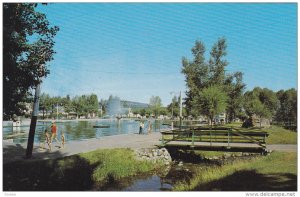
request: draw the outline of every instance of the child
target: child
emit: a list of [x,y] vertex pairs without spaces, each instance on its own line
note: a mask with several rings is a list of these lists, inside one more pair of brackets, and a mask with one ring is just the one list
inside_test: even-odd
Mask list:
[[52,131],[51,140],[51,144],[54,138],[55,139],[57,144],[59,144],[59,142],[57,138],[57,128],[55,122],[52,122],[51,131]]
[[48,133],[47,129],[45,129],[45,140],[43,146],[44,150],[45,148],[45,144],[47,143],[49,147],[50,152],[51,150],[51,144],[50,137]]
[[65,137],[63,132],[61,132],[61,143],[62,147],[60,148],[64,148],[65,141]]

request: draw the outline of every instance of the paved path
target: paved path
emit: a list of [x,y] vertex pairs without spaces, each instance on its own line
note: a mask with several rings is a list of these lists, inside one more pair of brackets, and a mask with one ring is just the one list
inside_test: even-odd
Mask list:
[[[98,149],[123,148],[150,148],[154,147],[160,143],[161,134],[157,132],[146,135],[131,134],[108,136],[97,139],[92,139],[80,141],[71,141],[66,143],[64,149],[58,148],[55,140],[52,145],[53,149],[51,153],[49,150],[41,149],[39,148],[39,144],[35,144],[33,151],[33,159],[46,159],[62,157],[92,151]],[[6,163],[12,161],[19,160],[23,160],[26,150],[27,143],[21,144],[15,144],[7,142],[3,142],[3,162]],[[44,147],[48,148],[47,145]]]
[[274,151],[285,152],[297,152],[297,145],[295,144],[274,144],[270,145],[267,145],[267,149]]
[[[157,132],[158,133],[152,133],[148,135],[129,134],[123,135],[119,135],[103,137],[98,139],[92,139],[80,141],[71,141],[66,143],[64,149],[60,149],[57,147],[53,147],[52,153],[48,150],[42,149],[39,148],[39,144],[35,144],[33,152],[33,159],[46,159],[63,157],[76,154],[81,153],[92,151],[98,149],[123,148],[151,148],[160,145],[161,134]],[[19,160],[23,160],[26,152],[26,144],[15,144],[3,141],[3,162],[6,163],[12,161]],[[289,152],[297,152],[297,145],[293,144],[278,144],[274,145],[267,145],[267,149],[274,151]],[[53,146],[57,145],[54,141]]]

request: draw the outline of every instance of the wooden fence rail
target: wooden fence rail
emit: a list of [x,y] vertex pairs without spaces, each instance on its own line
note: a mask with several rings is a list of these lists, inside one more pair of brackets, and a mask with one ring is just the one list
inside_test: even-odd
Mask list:
[[171,131],[165,131],[161,132],[162,136],[161,142],[163,146],[168,145],[171,141],[173,144],[177,142],[184,142],[194,148],[196,142],[209,142],[211,147],[213,145],[216,145],[219,143],[226,143],[228,148],[230,148],[232,144],[236,143],[243,144],[255,144],[264,149],[266,148],[266,138],[270,135],[266,132],[258,132],[240,131],[234,130],[230,128],[215,128],[211,129],[207,128],[191,127],[190,128],[170,130]]

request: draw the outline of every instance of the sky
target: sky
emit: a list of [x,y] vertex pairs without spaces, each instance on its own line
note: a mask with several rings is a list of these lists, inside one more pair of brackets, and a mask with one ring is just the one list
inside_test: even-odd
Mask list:
[[160,96],[165,106],[170,103],[173,96],[186,91],[185,78],[181,71],[182,66],[181,61],[183,56],[192,59],[191,49],[194,45],[196,40],[200,40],[206,45],[206,60],[208,60],[211,48],[218,38],[225,37],[227,41],[227,54],[225,58],[229,63],[226,69],[227,73],[239,71],[244,73],[243,80],[246,84],[246,90],[251,90],[257,86],[268,88],[277,91],[281,89],[297,88],[297,3],[279,3],[275,4],[255,3],[132,3],[54,3],[46,6],[39,6],[38,10],[45,13],[51,25],[58,25],[60,30],[55,38],[55,53],[54,60],[49,63],[50,74],[43,81],[41,91],[54,96],[72,96],[95,93],[99,99],[108,99],[109,95],[117,96],[124,100],[148,103],[151,96]]

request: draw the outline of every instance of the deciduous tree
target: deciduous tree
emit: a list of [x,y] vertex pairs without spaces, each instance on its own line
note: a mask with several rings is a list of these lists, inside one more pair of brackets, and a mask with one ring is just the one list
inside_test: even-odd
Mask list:
[[56,26],[51,27],[46,15],[35,10],[38,4],[34,3],[4,3],[3,6],[3,113],[4,119],[10,119],[13,114],[22,115],[23,109],[22,102],[27,102],[26,100],[31,94],[31,90],[36,87],[37,84],[41,82],[42,78],[47,76],[50,72],[46,64],[52,60],[55,53],[53,49],[54,43],[53,39],[59,28]]

